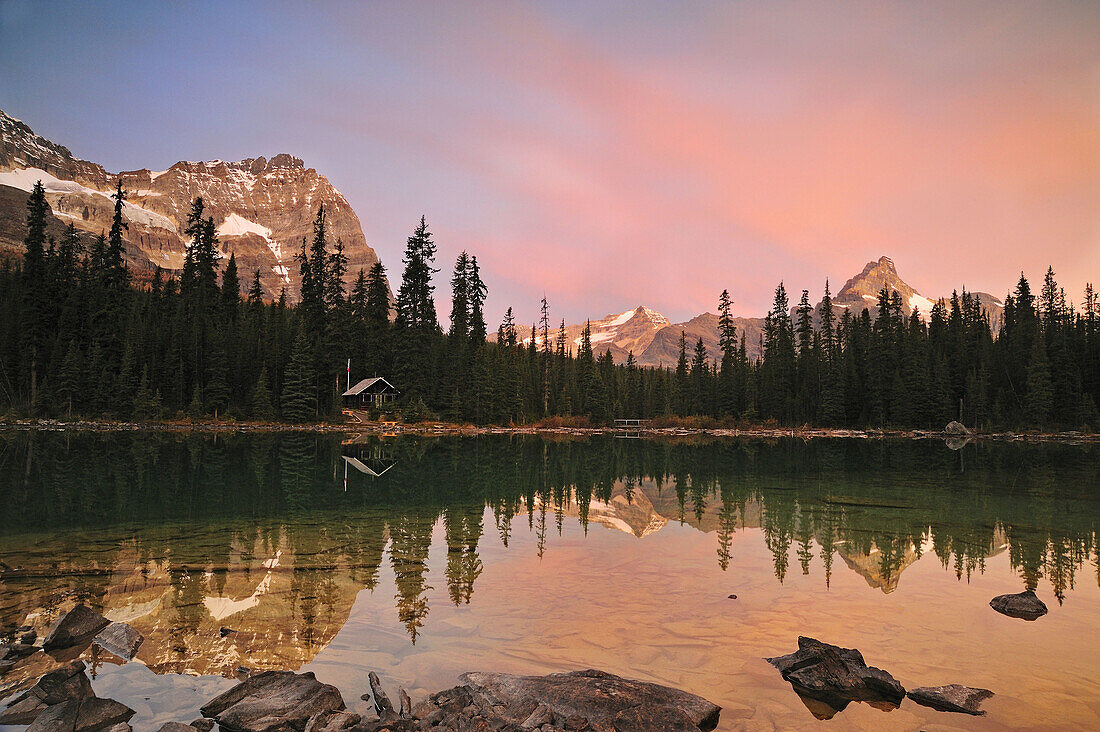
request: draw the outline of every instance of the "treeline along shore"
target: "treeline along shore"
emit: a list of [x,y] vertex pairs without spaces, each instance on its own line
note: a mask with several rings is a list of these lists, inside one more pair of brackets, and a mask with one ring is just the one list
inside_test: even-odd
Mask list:
[[703,343],[682,339],[676,368],[640,367],[631,353],[622,365],[597,350],[587,326],[576,343],[566,338],[564,322],[554,327],[545,299],[530,338],[521,339],[510,307],[491,340],[483,308],[487,294],[476,256],[461,253],[449,281],[452,302],[448,330],[442,328],[435,308],[436,245],[423,217],[407,241],[399,287],[393,299],[383,264],[360,270],[349,288],[342,244],[328,235],[324,206],[316,212],[312,237],[296,256],[302,280],[298,299],[290,304],[285,290],[275,302],[264,301],[258,273],[240,273],[234,256],[222,256],[214,221],[195,198],[185,230],[190,242],[178,276],[157,270],[149,282],[135,282],[124,260],[124,189],[116,188],[113,225],[86,250],[72,225],[57,241],[47,235],[50,208],[40,184],[28,196],[23,259],[0,262],[0,417],[146,421],[213,418],[301,424],[339,421],[349,358],[357,375],[383,377],[399,390],[400,398],[369,415],[413,422],[437,420],[478,425],[606,425],[618,418],[654,420],[659,424],[877,429],[940,429],[952,419],[978,430],[1094,431],[1100,420],[1100,302],[1090,283],[1076,308],[1048,268],[1037,296],[1023,273],[1005,302],[1002,322],[995,333],[979,298],[965,290],[935,304],[930,313],[904,315],[900,293],[883,288],[873,309],[834,308],[827,285],[816,309],[805,289],[794,309],[781,282],[766,318],[760,359],[748,358],[745,333],[734,325],[730,293],[719,295],[719,357],[711,360]]

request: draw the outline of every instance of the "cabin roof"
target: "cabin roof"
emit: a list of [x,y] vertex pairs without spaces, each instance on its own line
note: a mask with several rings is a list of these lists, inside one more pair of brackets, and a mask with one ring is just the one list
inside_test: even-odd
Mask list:
[[395,387],[382,377],[371,377],[362,380],[343,393],[342,396],[356,396],[364,392],[374,392],[385,389],[387,387],[391,390],[396,391]]

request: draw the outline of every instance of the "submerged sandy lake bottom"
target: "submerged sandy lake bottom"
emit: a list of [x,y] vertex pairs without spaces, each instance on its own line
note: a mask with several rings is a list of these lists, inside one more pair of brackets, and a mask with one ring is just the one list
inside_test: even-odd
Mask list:
[[[499,437],[377,440],[304,434],[225,436],[0,432],[0,500],[12,510],[0,531],[0,630],[31,624],[40,631],[79,600],[146,636],[136,660],[126,664],[87,648],[95,691],[134,708],[137,731],[196,718],[200,704],[234,683],[239,668],[308,670],[338,687],[352,710],[366,711],[367,671],[376,670],[387,688],[405,687],[416,701],[471,669],[537,674],[591,667],[683,688],[723,706],[720,729],[1100,729],[1100,578],[1095,529],[1100,513],[1100,450],[1093,446],[971,443],[955,451],[937,441],[570,440]],[[984,718],[942,713],[906,701],[892,711],[856,703],[820,721],[763,658],[794,651],[799,634],[861,650],[868,663],[891,672],[906,688],[956,683],[992,689]],[[1033,587],[1050,612],[1032,623],[1003,616],[988,607],[991,597]],[[34,679],[57,661],[39,652],[0,678],[0,686]]]

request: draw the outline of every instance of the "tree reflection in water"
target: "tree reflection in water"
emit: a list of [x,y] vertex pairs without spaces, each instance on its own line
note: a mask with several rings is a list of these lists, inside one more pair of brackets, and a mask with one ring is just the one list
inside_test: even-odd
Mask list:
[[[337,437],[305,433],[238,435],[135,433],[42,433],[0,432],[0,498],[9,513],[0,530],[0,558],[11,570],[0,575],[0,625],[9,632],[35,611],[47,616],[77,599],[136,618],[143,611],[167,630],[166,650],[150,664],[177,669],[219,622],[246,607],[260,614],[254,633],[280,631],[294,637],[300,662],[330,640],[347,617],[356,592],[378,586],[380,569],[387,556],[396,582],[396,613],[414,644],[429,615],[428,557],[435,527],[441,523],[447,552],[444,574],[449,599],[456,605],[470,604],[483,566],[478,550],[487,526],[506,547],[517,528],[531,532],[540,558],[573,515],[587,529],[595,523],[643,536],[673,520],[715,535],[717,563],[724,571],[731,563],[734,534],[747,528],[761,530],[779,583],[792,572],[810,574],[819,557],[825,585],[830,583],[837,558],[883,592],[893,591],[903,570],[930,549],[959,579],[984,570],[986,559],[1005,550],[1024,588],[1048,578],[1060,603],[1066,599],[1083,565],[1096,562],[1096,522],[1100,509],[1091,489],[1100,482],[1100,450],[1089,445],[971,443],[955,453],[936,441],[690,439],[679,441],[511,437],[358,438],[345,444]],[[234,662],[228,651],[215,649],[226,669]],[[276,600],[282,609],[261,611]]]

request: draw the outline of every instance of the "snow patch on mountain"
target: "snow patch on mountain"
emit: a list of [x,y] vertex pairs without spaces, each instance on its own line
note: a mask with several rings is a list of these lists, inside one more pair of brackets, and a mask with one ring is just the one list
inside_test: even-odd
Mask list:
[[[592,343],[615,342],[626,325],[634,329],[650,330],[654,332],[669,324],[668,319],[660,313],[645,306],[640,306],[616,315],[612,314],[598,320],[590,321]],[[580,345],[582,339],[579,335],[573,339],[574,345]]]
[[36,182],[41,181],[46,193],[78,193],[85,192],[103,195],[102,193],[85,187],[73,181],[63,181],[38,168],[23,168],[4,172],[0,172],[0,184],[16,188],[27,192],[31,192]]
[[918,310],[923,319],[927,320],[930,315],[935,302],[928,298],[916,293],[908,298],[908,303],[911,310]]
[[629,321],[635,315],[635,310],[628,310],[608,322],[607,325],[611,327],[622,325]]
[[273,238],[273,233],[271,229],[231,212],[217,229],[218,235],[224,237],[236,237],[254,234],[263,238],[269,249],[277,260],[277,265],[272,267],[272,271],[282,279],[285,284],[290,284],[289,269],[284,265],[280,243]]
[[218,227],[217,232],[219,236],[242,236],[250,233],[255,234],[265,239],[270,239],[272,235],[271,229],[249,220],[235,213],[230,213]]
[[[41,182],[46,193],[63,194],[94,195],[110,199],[110,194],[84,186],[74,181],[61,180],[43,170],[33,167],[0,172],[0,185],[6,185],[30,193],[37,182]],[[147,226],[165,229],[173,232],[178,230],[176,224],[169,218],[124,200],[123,210],[124,218],[130,221]]]

